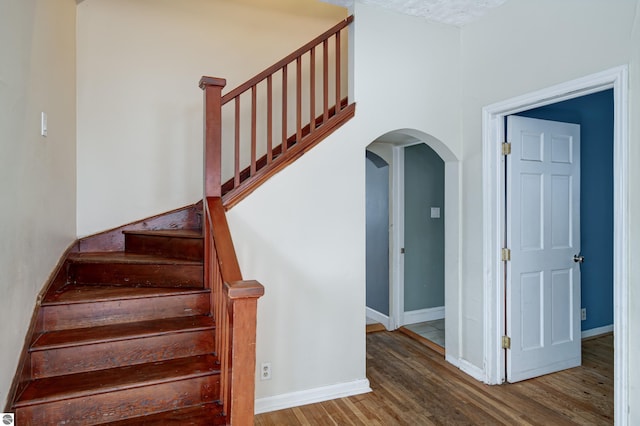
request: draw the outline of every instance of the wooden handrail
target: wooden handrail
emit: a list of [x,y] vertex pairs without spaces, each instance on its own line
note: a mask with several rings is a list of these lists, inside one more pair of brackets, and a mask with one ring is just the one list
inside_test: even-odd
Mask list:
[[211,289],[212,299],[212,312],[216,325],[214,348],[220,367],[220,402],[227,424],[236,425],[244,425],[253,424],[255,382],[255,358],[257,301],[264,293],[264,288],[258,281],[243,281],[221,199],[217,197],[207,197],[204,204],[205,228],[205,286]]
[[311,50],[311,48],[316,46],[334,34],[339,32],[353,22],[354,18],[353,15],[351,15],[311,41],[307,43],[295,51],[261,72],[246,82],[226,94],[222,98],[222,104],[224,105],[232,99],[248,90],[252,87],[264,80],[270,75],[272,75],[305,53]]
[[212,237],[215,243],[215,248],[218,255],[222,275],[226,282],[237,282],[242,280],[242,277],[231,235],[226,218],[226,214],[220,198],[208,197],[206,203],[210,218],[211,231]]

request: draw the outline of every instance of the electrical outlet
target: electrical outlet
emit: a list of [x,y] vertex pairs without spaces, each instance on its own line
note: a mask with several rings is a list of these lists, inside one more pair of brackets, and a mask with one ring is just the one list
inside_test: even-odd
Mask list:
[[587,319],[587,313],[586,308],[582,308],[581,311],[581,320],[584,321]]
[[262,363],[261,366],[261,380],[270,380],[271,378],[271,363]]

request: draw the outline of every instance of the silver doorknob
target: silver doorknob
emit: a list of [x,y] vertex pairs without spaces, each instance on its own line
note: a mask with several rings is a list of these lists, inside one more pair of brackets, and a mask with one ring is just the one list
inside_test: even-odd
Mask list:
[[585,257],[581,255],[577,254],[573,256],[573,261],[577,263],[584,263]]

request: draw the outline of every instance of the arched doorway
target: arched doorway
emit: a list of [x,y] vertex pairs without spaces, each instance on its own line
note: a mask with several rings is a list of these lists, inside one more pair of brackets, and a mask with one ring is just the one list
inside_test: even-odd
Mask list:
[[[387,133],[377,138],[367,147],[367,151],[376,155],[389,166],[389,217],[387,231],[389,235],[389,290],[388,315],[379,317],[378,321],[383,323],[387,329],[392,330],[409,323],[422,321],[425,314],[446,317],[445,339],[448,359],[453,362],[458,358],[459,346],[458,332],[459,326],[459,296],[458,292],[459,276],[459,202],[459,170],[457,158],[443,142],[426,133],[411,129],[402,129]],[[423,298],[426,283],[422,264],[417,269],[417,282],[424,287],[405,290],[406,261],[415,266],[417,261],[408,256],[406,234],[414,229],[413,220],[426,224],[427,232],[433,233],[437,226],[441,226],[441,237],[439,241],[431,241],[431,246],[423,254],[413,253],[420,260],[420,256],[433,264],[440,264],[440,288],[441,294],[439,302],[426,301],[425,306],[412,303]],[[431,166],[426,166],[432,173],[439,174],[442,188],[439,192],[440,201],[433,197],[422,200],[410,219],[406,214],[406,190],[407,154],[411,164],[416,157],[430,158]],[[417,182],[417,185],[409,185],[409,190],[424,188],[430,184]],[[408,166],[420,170],[420,161]],[[417,180],[431,178],[418,175]],[[416,240],[419,246],[422,241],[420,236]],[[432,166],[440,162],[439,170]],[[372,312],[368,305],[367,313]]]

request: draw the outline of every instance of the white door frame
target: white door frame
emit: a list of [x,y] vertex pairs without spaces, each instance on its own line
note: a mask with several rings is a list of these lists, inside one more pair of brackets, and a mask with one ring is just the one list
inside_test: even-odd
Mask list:
[[390,316],[391,324],[394,330],[400,327],[404,324],[404,257],[400,251],[404,244],[404,147],[420,142],[416,141],[405,145],[397,145],[393,146],[393,160],[391,201],[392,205],[392,216],[393,226],[391,232],[391,242],[390,246],[392,251],[391,260],[392,277],[390,289]]
[[504,232],[504,165],[500,145],[504,140],[504,116],[612,88],[614,96],[614,276],[614,418],[616,425],[628,425],[628,295],[629,291],[628,276],[629,255],[628,244],[629,227],[628,216],[628,183],[629,179],[628,158],[629,143],[628,130],[628,67],[625,65],[486,106],[483,110],[483,274],[484,290],[484,381],[493,385],[505,382],[505,356],[501,346],[501,338],[504,328],[504,290],[503,267],[500,257]]

